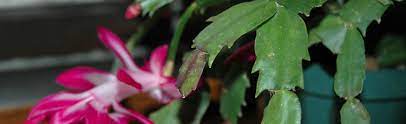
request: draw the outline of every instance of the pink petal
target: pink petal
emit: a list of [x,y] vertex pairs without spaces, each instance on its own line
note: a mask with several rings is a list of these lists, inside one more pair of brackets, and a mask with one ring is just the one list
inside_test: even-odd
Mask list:
[[80,111],[74,113],[67,116],[65,115],[65,111],[60,111],[52,115],[48,123],[51,124],[68,124],[77,123],[81,122],[84,117],[85,117],[86,111],[82,111],[84,110]]
[[152,73],[145,72],[143,71],[135,72],[122,68],[120,68],[117,73],[118,79],[123,82],[136,88],[142,89],[154,87],[152,86],[159,86],[159,79],[162,77],[157,77],[157,76],[152,74]]
[[94,110],[90,113],[88,113],[88,117],[87,115],[85,119],[86,123],[87,124],[115,124],[113,118],[112,120],[107,112],[102,112],[92,109]]
[[140,69],[144,71],[151,72],[152,72],[150,67],[150,63],[149,60],[145,60],[144,63],[144,64]]
[[53,115],[52,116],[48,122],[50,124],[68,124],[66,123],[61,119],[62,117],[61,113],[59,113],[61,112],[57,113]]
[[166,61],[168,46],[169,45],[161,45],[152,52],[149,63],[151,71],[156,74],[162,75],[164,66]]
[[97,28],[98,34],[99,39],[102,41],[105,46],[112,50],[115,54],[120,60],[124,67],[128,68],[135,71],[139,69],[138,68],[134,62],[132,57],[130,53],[126,47],[123,41],[115,34],[110,30],[104,27],[101,27],[101,26]]
[[177,87],[176,86],[176,80],[173,78],[166,78],[167,82],[160,84],[160,86],[150,90],[148,92],[151,97],[157,100],[161,103],[166,104],[176,99],[178,99],[182,97]]
[[95,85],[99,85],[110,81],[115,77],[109,73],[90,67],[80,66],[65,71],[58,76],[56,80],[58,84],[59,84],[69,89],[82,91],[92,89]]
[[89,101],[90,103],[93,99],[90,97],[85,99],[84,99],[79,102],[78,102],[73,105],[72,105],[65,109],[55,114],[55,116],[59,118],[59,121],[61,121],[65,123],[71,123],[83,120],[86,116],[88,114],[92,111],[95,110],[90,106],[89,105]]
[[111,105],[113,105],[114,110],[118,112],[119,113],[121,113],[128,116],[142,124],[153,124],[153,122],[148,118],[143,115],[142,114],[135,111],[129,110],[120,105],[119,103],[115,102]]
[[49,116],[56,112],[64,109],[76,103],[81,99],[77,97],[75,98],[66,97],[64,100],[65,96],[71,96],[70,94],[62,92],[54,95],[48,96],[39,101],[39,103],[34,107],[32,109],[27,119],[27,122],[25,123],[38,123],[42,121],[48,117]]
[[167,96],[158,88],[150,90],[149,89],[148,93],[150,97],[160,102],[161,103],[165,104],[171,101],[171,98]]
[[117,72],[117,79],[125,83],[138,89],[142,89],[142,85],[141,84],[136,82],[127,72],[125,69],[120,68]]
[[125,15],[125,19],[130,20],[128,19],[132,19],[138,17],[141,13],[141,8],[140,4],[136,3],[137,4],[132,4],[129,6],[128,7],[126,10]]

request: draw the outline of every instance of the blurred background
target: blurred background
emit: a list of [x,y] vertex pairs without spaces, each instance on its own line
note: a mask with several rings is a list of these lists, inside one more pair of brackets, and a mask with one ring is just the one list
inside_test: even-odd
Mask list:
[[[7,118],[12,121],[5,122],[0,119],[0,124],[6,123],[11,124],[14,118],[15,123],[19,123],[18,116],[24,116],[28,111],[29,106],[34,104],[37,100],[51,93],[57,92],[63,88],[54,83],[55,78],[62,70],[79,65],[87,65],[106,70],[110,69],[113,58],[112,54],[99,43],[96,33],[96,27],[100,24],[111,29],[127,41],[137,28],[137,20],[128,21],[124,19],[124,13],[131,0],[0,0],[0,117]],[[369,70],[362,99],[371,113],[373,119],[380,116],[379,112],[395,113],[382,118],[395,120],[392,124],[406,121],[400,117],[406,114],[406,81],[405,77],[406,35],[405,31],[406,25],[406,18],[404,18],[406,10],[406,3],[402,2],[390,7],[385,13],[380,23],[374,22],[369,26],[365,41]],[[336,123],[337,112],[342,101],[335,97],[332,87],[332,80],[335,70],[335,55],[330,52],[321,44],[317,44],[309,48],[313,62],[305,62],[305,79],[306,89],[300,93],[301,97],[305,123]],[[133,52],[136,58],[142,58],[152,46],[168,42],[171,36],[173,23],[170,17],[171,13],[163,13],[161,18],[151,29],[142,42]],[[181,46],[181,51],[190,50],[190,41],[209,23],[205,23],[206,18],[229,6],[228,4],[224,6],[216,6],[214,11],[210,10],[204,15],[194,16],[187,26],[182,37],[185,42]],[[309,17],[305,19],[310,28],[316,26],[325,14],[325,8],[316,8]],[[258,121],[256,110],[255,98],[249,97],[248,106],[243,110],[254,114],[246,114],[250,119],[242,122]],[[208,122],[219,122],[211,120],[221,120],[216,105],[211,105],[209,110],[217,115]],[[383,85],[394,89],[381,89]],[[386,120],[376,120],[377,124]],[[325,116],[326,120],[322,120],[320,116]],[[249,91],[253,93],[253,88]],[[191,3],[188,1],[183,4]]]

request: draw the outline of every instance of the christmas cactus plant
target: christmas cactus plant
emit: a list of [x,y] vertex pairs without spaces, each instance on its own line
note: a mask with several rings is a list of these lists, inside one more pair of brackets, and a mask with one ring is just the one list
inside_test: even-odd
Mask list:
[[[364,40],[368,26],[375,20],[379,21],[387,8],[402,0],[254,0],[198,0],[192,1],[170,0],[135,0],[122,15],[129,21],[138,21],[138,29],[126,45],[116,34],[104,27],[97,28],[98,37],[103,44],[114,53],[119,63],[112,67],[113,72],[107,72],[90,67],[80,66],[68,70],[62,73],[57,77],[56,82],[68,90],[45,97],[34,106],[26,121],[27,124],[37,124],[45,122],[51,124],[74,124],[78,123],[93,124],[126,124],[134,121],[144,124],[157,124],[200,123],[211,103],[218,104],[218,110],[223,122],[237,124],[239,118],[244,118],[242,107],[247,104],[246,100],[256,101],[260,109],[256,110],[261,117],[256,119],[264,124],[300,124],[302,119],[302,110],[297,93],[304,88],[303,68],[303,61],[312,61],[308,48],[315,44],[321,43],[333,53],[337,55],[334,76],[334,91],[338,97],[346,101],[339,110],[341,124],[370,124],[371,118],[366,109],[357,97],[362,93],[366,62]],[[138,41],[161,18],[167,18],[168,13],[174,15],[169,17],[171,21],[175,22],[173,35],[168,45],[157,46],[151,53],[150,59],[140,66],[135,63],[130,51],[134,48],[134,42]],[[123,105],[129,97],[143,92],[163,105],[159,110],[154,111],[147,117],[146,113],[139,113]],[[196,28],[187,24],[195,17],[204,18],[208,16],[208,25],[199,31],[192,40],[181,40],[187,28]],[[199,101],[198,105],[194,106],[196,113],[192,119],[183,119],[178,115],[185,104],[193,101]],[[319,18],[315,25],[309,26],[305,20],[314,15]],[[323,14],[310,12],[313,8],[324,8]],[[177,49],[184,45],[191,44],[192,49]],[[201,96],[200,100],[191,97]],[[248,92],[251,88],[255,93]]]

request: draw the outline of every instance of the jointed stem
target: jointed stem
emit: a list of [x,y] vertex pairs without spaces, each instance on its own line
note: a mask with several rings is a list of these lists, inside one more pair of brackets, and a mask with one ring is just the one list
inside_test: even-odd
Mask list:
[[165,67],[165,75],[171,75],[173,70],[174,63],[176,56],[177,51],[181,38],[183,32],[185,27],[188,22],[189,18],[193,15],[193,12],[197,9],[197,5],[196,3],[192,3],[181,16],[179,21],[176,27],[174,35],[171,40],[171,42],[169,48],[168,56],[167,61]]

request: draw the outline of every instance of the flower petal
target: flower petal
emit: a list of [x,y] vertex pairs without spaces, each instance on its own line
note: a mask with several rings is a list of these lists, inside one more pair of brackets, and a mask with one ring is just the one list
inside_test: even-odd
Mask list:
[[56,80],[58,84],[62,85],[66,88],[73,90],[83,91],[88,90],[92,88],[96,85],[98,85],[112,81],[115,77],[111,74],[107,72],[90,67],[82,66],[78,66],[80,67],[75,67],[66,71],[65,71],[58,76]]
[[61,111],[59,111],[51,116],[51,117],[48,123],[51,124],[68,124],[77,123],[81,122],[84,117],[85,117],[86,111],[84,110],[78,111],[74,113],[67,116],[66,114],[65,116],[65,110]]
[[63,93],[60,93],[48,96],[39,101],[39,103],[35,106],[32,109],[27,119],[27,124],[32,123],[39,123],[56,112],[64,109],[80,101],[80,97],[72,97],[72,94],[70,94],[62,92]]
[[85,119],[86,124],[116,124],[113,119],[109,116],[108,112],[99,111],[92,109],[93,110],[89,113],[88,114]]
[[160,86],[152,89],[148,91],[148,93],[151,97],[155,99],[161,103],[166,104],[174,100],[182,97],[180,93],[178,88],[177,88],[175,83],[175,79],[168,78],[166,83],[160,84]]
[[151,71],[155,74],[162,75],[163,73],[163,69],[165,65],[167,55],[168,45],[161,45],[152,52],[149,63]]
[[133,58],[128,50],[125,45],[123,41],[115,34],[110,30],[104,27],[98,27],[97,29],[99,38],[103,43],[104,45],[114,52],[114,53],[120,60],[124,67],[128,68],[134,71],[135,71],[139,70],[136,64],[134,63]]
[[51,115],[51,117],[48,122],[50,124],[69,124],[65,122],[62,120],[62,113],[60,112],[55,113],[57,114]]
[[126,10],[125,15],[125,19],[130,20],[128,19],[132,19],[138,17],[141,13],[141,9],[142,9],[140,4],[136,3],[134,4],[132,4],[129,6],[128,7]]
[[125,83],[138,89],[142,89],[142,85],[141,84],[136,82],[127,72],[126,69],[120,68],[117,72],[117,79]]
[[153,122],[148,118],[143,115],[142,114],[135,111],[129,110],[120,105],[120,104],[116,102],[115,101],[112,105],[115,111],[118,111],[116,112],[121,113],[128,116],[129,117],[133,118],[132,119],[137,121],[142,124],[153,124]]
[[141,87],[143,90],[147,90],[150,88],[159,86],[160,80],[163,77],[160,77],[144,71],[134,72],[133,71],[122,68],[120,68],[117,73],[117,78],[121,81],[130,85],[137,88],[138,86],[141,90]]

